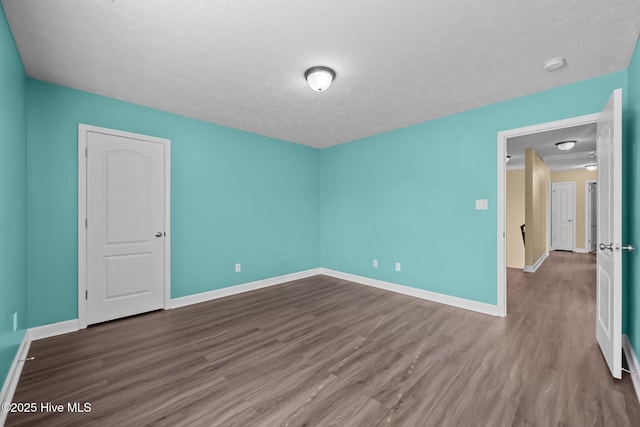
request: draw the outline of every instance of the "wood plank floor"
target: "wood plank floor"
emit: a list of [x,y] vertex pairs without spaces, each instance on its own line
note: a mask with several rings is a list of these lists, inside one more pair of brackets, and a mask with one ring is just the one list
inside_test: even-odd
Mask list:
[[92,403],[90,414],[9,414],[7,425],[82,426],[93,425],[116,426],[164,425],[171,426],[505,426],[640,426],[640,407],[627,374],[621,382],[611,378],[595,341],[595,272],[593,255],[554,252],[535,275],[508,270],[508,318],[497,318],[403,296],[323,276],[316,277],[175,310],[158,312],[99,325],[78,332],[34,342],[29,353],[37,358],[26,364],[14,398],[14,402]]

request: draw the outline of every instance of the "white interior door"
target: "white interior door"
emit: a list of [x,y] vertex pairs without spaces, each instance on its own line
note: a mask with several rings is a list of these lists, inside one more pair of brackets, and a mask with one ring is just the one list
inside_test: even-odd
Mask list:
[[621,208],[622,204],[621,179],[621,169],[622,93],[621,89],[616,89],[603,110],[597,124],[598,186],[597,196],[598,202],[597,216],[598,220],[597,282],[596,307],[596,337],[613,377],[621,378],[622,335],[621,330],[622,305],[621,284],[622,258],[621,249]]
[[565,183],[552,183],[552,221],[553,249],[573,251],[574,247],[575,225],[574,221],[575,189],[575,183],[571,182]]
[[165,153],[163,144],[138,138],[89,130],[86,137],[86,183],[87,232],[86,237],[86,273],[87,325],[158,309],[164,307],[165,275]]

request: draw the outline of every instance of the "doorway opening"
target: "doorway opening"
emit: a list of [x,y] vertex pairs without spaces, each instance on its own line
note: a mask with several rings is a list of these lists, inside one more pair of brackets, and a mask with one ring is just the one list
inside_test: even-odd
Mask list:
[[[595,260],[596,281],[595,298],[595,307],[596,339],[613,378],[621,379],[622,372],[622,252],[634,250],[633,246],[622,243],[622,89],[615,89],[600,113],[500,132],[498,134],[498,186],[498,314],[505,316],[507,300],[506,275],[506,238],[507,232],[505,220],[506,212],[505,194],[507,143],[516,138],[524,138],[530,135],[538,136],[544,132],[561,132],[566,129],[583,125],[596,125],[596,140],[597,160],[583,166],[588,170],[596,165],[597,171],[597,247],[598,251]],[[527,178],[527,192],[532,181],[543,181],[537,184],[539,188],[549,188],[544,179],[529,170]],[[554,144],[560,151],[568,151],[576,145],[576,140],[571,141],[560,141]],[[526,161],[528,166],[542,157],[532,149],[527,149]],[[529,216],[529,218],[538,218],[532,238],[544,227],[538,225],[544,223],[543,216]],[[543,255],[544,248],[536,247],[536,255]]]
[[[551,135],[557,138],[576,130],[593,131],[601,114],[596,113],[557,121],[504,131],[498,133],[498,302],[498,314],[505,317],[507,313],[507,281],[506,277],[507,259],[507,242],[516,243],[511,229],[507,230],[507,168],[511,170],[524,169],[527,162],[531,168],[541,165],[537,184],[529,183],[529,197],[542,201],[535,209],[531,206],[522,210],[525,216],[515,220],[509,217],[509,226],[517,225],[516,231],[520,233],[520,226],[524,224],[524,234],[521,239],[523,259],[521,268],[528,267],[528,271],[534,272],[544,261],[548,255],[553,237],[553,231],[551,226],[552,198],[549,193],[552,189],[551,171],[543,160],[562,155],[551,151],[545,151],[542,157],[535,149],[527,150],[532,141]],[[559,157],[552,159],[556,165],[554,169],[563,170],[562,162],[566,162],[565,166],[576,160],[576,155],[567,154],[565,159]],[[583,151],[585,156],[595,155],[595,143],[589,146],[594,150]],[[554,145],[557,141],[550,141],[551,147],[545,150],[557,150]],[[568,179],[558,179],[558,181],[571,181]],[[518,150],[511,150],[514,146],[518,146]],[[522,183],[526,180],[523,172]],[[595,156],[590,162],[595,163]],[[510,156],[507,162],[507,152]],[[585,243],[580,247],[585,249]],[[584,225],[579,229],[585,229]]]

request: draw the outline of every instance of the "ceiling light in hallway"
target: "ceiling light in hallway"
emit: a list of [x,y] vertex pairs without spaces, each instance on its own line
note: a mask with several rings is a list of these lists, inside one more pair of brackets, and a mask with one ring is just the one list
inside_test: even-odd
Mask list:
[[576,140],[570,140],[566,141],[562,141],[555,144],[558,149],[562,151],[568,151],[572,149],[573,149],[577,142]]

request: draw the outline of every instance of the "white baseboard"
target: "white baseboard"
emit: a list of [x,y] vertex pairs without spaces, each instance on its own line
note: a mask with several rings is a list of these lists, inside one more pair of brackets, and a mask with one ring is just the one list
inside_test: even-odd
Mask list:
[[43,339],[55,336],[77,331],[79,330],[78,319],[71,319],[73,320],[64,321],[51,324],[44,325],[28,329],[30,340],[33,341]]
[[[0,403],[11,403],[25,362],[23,360],[27,358],[27,357],[31,342],[28,331],[25,331],[24,336],[15,356],[12,364],[8,372],[3,386],[0,392]],[[8,412],[0,410],[0,426],[4,426]]]
[[[78,319],[66,321],[60,322],[27,329],[7,375],[7,377],[0,393],[0,403],[8,403],[12,401],[22,370],[24,364],[23,360],[27,358],[28,352],[33,341],[68,333],[78,331]],[[3,426],[7,416],[6,412],[0,411],[0,426]]]
[[534,264],[533,266],[525,266],[523,269],[524,272],[535,273],[537,270],[543,263],[549,255],[548,251],[541,255],[540,257]]
[[622,339],[623,348],[628,365],[631,372],[631,377],[638,400],[640,403],[640,364],[638,360],[637,356],[631,344],[627,335],[623,335],[623,341]]
[[242,284],[187,296],[171,299],[171,309],[208,301],[234,295],[267,287],[278,285],[284,283],[309,277],[320,274],[321,269],[317,268],[284,275]]
[[320,268],[320,273],[329,276],[373,287],[418,298],[469,310],[491,315],[498,316],[498,309],[497,305],[493,305],[424,290],[393,283],[351,274],[324,268]]
[[589,253],[589,251],[588,251],[584,248],[575,248],[573,252],[578,253]]

